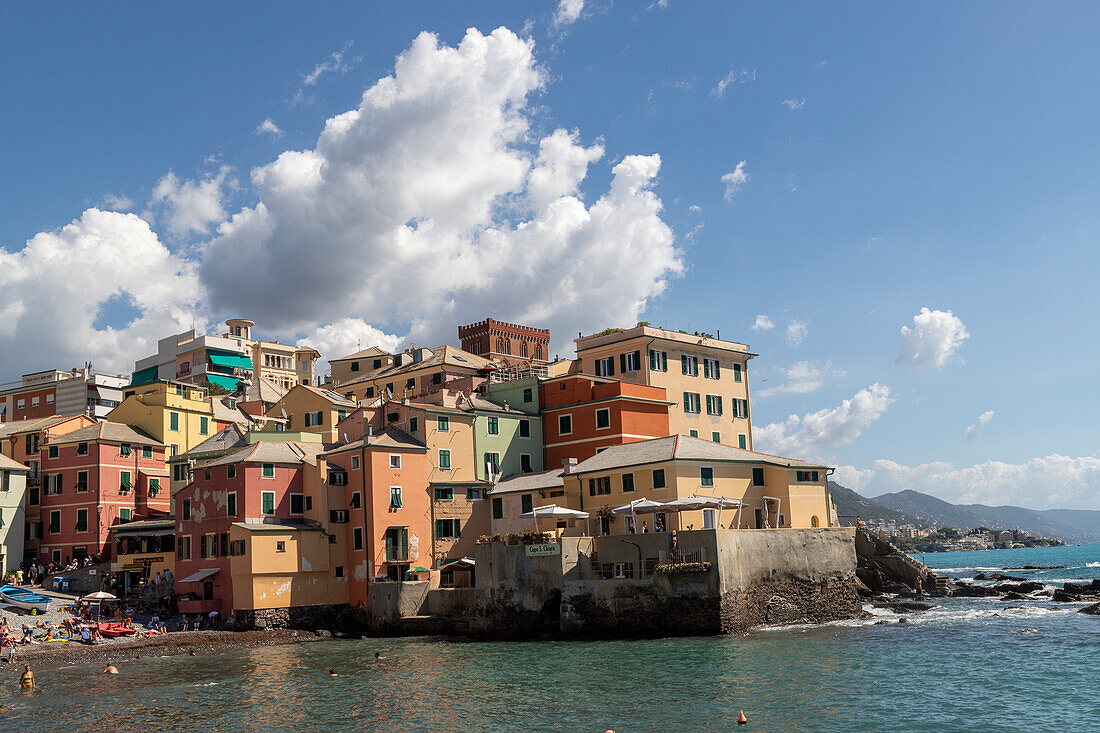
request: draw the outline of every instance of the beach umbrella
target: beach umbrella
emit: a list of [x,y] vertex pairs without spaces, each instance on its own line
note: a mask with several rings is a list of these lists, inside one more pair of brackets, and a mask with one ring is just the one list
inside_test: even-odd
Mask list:
[[522,513],[519,517],[525,519],[530,517],[533,521],[535,532],[538,532],[537,520],[542,518],[555,519],[588,519],[589,515],[587,512],[567,508],[552,504],[539,507],[534,507],[531,512]]
[[112,594],[102,591],[98,591],[81,597],[80,601],[93,602],[97,603],[97,617],[101,615],[101,605],[103,601],[117,600],[117,597]]
[[644,498],[632,500],[629,504],[611,509],[613,514],[630,514],[636,531],[637,524],[636,517],[637,513],[655,513],[664,509],[664,504]]

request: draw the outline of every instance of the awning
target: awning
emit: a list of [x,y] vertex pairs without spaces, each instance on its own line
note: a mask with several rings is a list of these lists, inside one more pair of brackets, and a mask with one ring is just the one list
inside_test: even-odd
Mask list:
[[252,371],[253,367],[252,361],[249,357],[238,354],[216,352],[208,350],[207,355],[211,363],[217,366],[247,370]]
[[157,380],[159,366],[153,366],[134,372],[130,386],[137,386],[153,382]]
[[239,378],[207,372],[205,378],[211,383],[229,390],[234,390],[238,387]]
[[139,468],[138,472],[143,475],[155,477],[166,477],[170,476],[170,472],[166,469],[152,468]]
[[176,581],[178,583],[186,583],[199,582],[220,572],[220,569],[217,568],[213,569],[206,569],[200,570],[180,580]]
[[124,399],[122,390],[120,388],[108,387],[101,385],[91,385],[101,399],[120,402]]
[[445,569],[462,566],[468,568],[474,568],[477,562],[472,558],[462,558],[446,562],[439,566],[440,570]]

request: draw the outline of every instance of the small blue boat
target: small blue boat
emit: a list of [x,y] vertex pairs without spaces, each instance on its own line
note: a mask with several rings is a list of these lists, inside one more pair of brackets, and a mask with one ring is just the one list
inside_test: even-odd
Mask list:
[[31,612],[32,615],[48,611],[49,605],[53,599],[48,596],[17,586],[5,585],[0,588],[0,597],[12,605]]

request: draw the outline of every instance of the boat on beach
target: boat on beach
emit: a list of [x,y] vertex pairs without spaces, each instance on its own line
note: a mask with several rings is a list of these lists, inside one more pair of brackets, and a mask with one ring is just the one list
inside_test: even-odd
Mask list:
[[115,637],[127,635],[132,635],[136,633],[136,629],[131,628],[127,628],[121,623],[98,623],[99,632],[105,637]]
[[23,587],[8,585],[0,587],[0,597],[12,605],[35,614],[41,612],[49,611],[49,605],[54,599],[49,596],[44,595]]

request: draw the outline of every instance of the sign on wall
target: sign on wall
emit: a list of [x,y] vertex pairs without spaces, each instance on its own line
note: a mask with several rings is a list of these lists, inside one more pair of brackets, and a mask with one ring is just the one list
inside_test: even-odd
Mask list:
[[532,557],[553,556],[561,554],[561,546],[557,543],[546,543],[548,544],[526,545],[526,555]]

